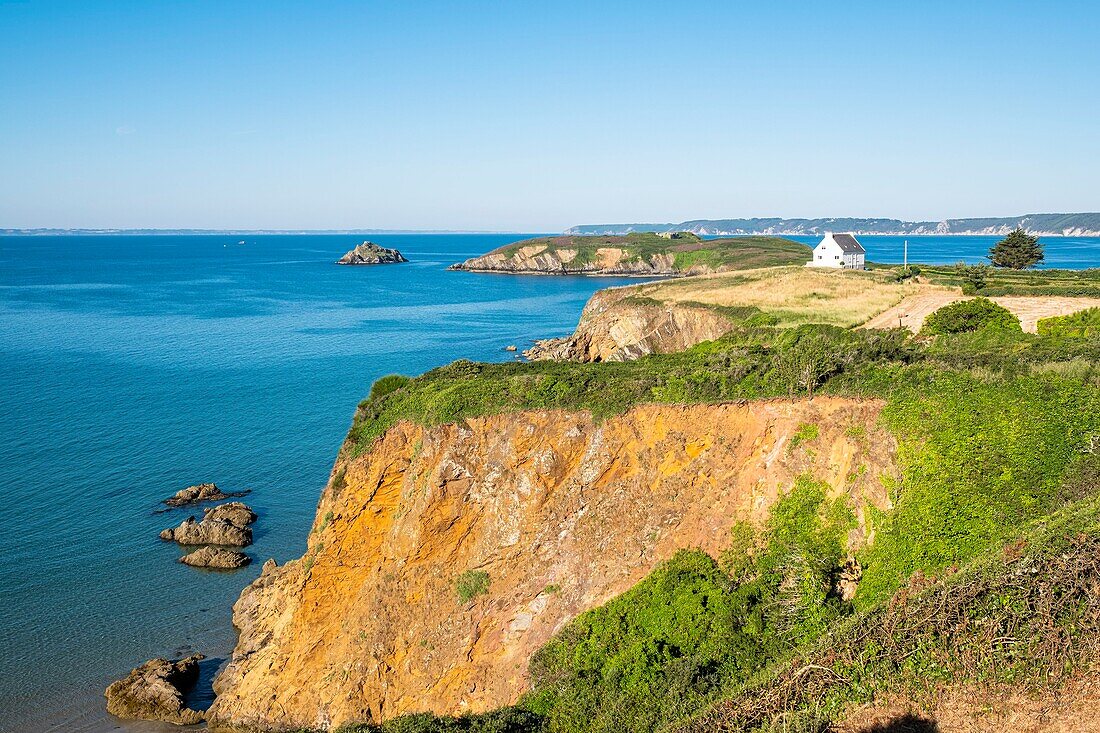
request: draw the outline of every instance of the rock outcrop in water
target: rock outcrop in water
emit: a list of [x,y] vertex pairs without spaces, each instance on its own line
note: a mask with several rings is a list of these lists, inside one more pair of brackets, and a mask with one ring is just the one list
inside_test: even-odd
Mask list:
[[[812,400],[688,406],[640,406],[598,422],[585,412],[536,411],[471,418],[460,423],[429,427],[399,422],[357,458],[343,452],[320,502],[306,557],[277,567],[272,561],[234,605],[234,623],[241,635],[231,661],[214,683],[217,697],[207,716],[214,730],[332,728],[353,721],[378,721],[415,711],[450,713],[479,711],[514,702],[527,687],[526,670],[531,655],[570,620],[633,586],[678,549],[697,546],[714,555],[727,548],[732,525],[739,520],[763,521],[775,501],[802,475],[810,474],[850,497],[859,522],[849,541],[863,542],[865,508],[891,509],[882,477],[896,476],[894,439],[878,423],[882,402],[819,397]],[[469,570],[488,575],[488,593],[462,602],[455,581]],[[810,445],[792,439],[809,423],[820,430]]]
[[620,361],[635,359],[651,353],[670,353],[681,351],[701,342],[716,339],[728,332],[735,325],[719,312],[705,307],[645,300],[631,297],[632,289],[613,288],[596,292],[585,306],[575,332],[569,337],[539,340],[522,354],[530,360],[563,360],[587,362]]
[[174,541],[181,545],[212,545],[241,547],[252,544],[252,530],[248,527],[241,527],[224,519],[205,519],[198,521],[192,516],[183,521],[178,527],[163,530],[160,534],[160,539],[167,541]]
[[172,661],[161,658],[151,660],[131,671],[128,676],[111,684],[105,691],[108,712],[118,717],[132,719],[155,720],[181,725],[193,725],[203,721],[204,713],[187,708],[184,703],[184,694],[194,686],[199,676],[199,662],[205,656],[198,654],[183,659]]
[[179,562],[194,567],[220,569],[236,569],[250,564],[251,558],[240,551],[211,546],[205,546],[180,558]]
[[170,507],[176,508],[198,503],[213,501],[218,501],[230,498],[241,497],[247,495],[248,491],[226,493],[222,491],[213,483],[202,483],[181,490],[171,497],[162,502]]
[[239,527],[245,527],[255,522],[257,517],[254,511],[242,502],[230,502],[205,509],[203,521],[218,520],[227,521]]
[[365,241],[342,256],[336,263],[342,265],[371,265],[408,262],[406,258],[397,250],[382,247],[369,241]]

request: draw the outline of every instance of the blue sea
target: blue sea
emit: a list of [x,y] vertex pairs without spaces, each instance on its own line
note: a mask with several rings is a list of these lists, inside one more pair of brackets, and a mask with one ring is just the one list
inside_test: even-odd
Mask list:
[[[628,281],[614,278],[531,277],[448,272],[445,266],[527,235],[500,235],[371,235],[371,240],[400,249],[411,262],[383,267],[338,267],[332,262],[364,237],[322,235],[236,236],[122,236],[0,237],[0,484],[6,493],[0,509],[8,539],[0,560],[0,720],[7,731],[162,731],[171,727],[116,721],[104,712],[103,688],[149,657],[203,652],[207,681],[234,646],[230,606],[267,557],[282,562],[302,554],[316,503],[356,405],[376,378],[391,372],[415,374],[458,358],[492,361],[516,358],[503,347],[570,332],[587,298],[597,289]],[[159,530],[182,522],[189,510],[163,512],[159,501],[185,486],[211,480],[227,491],[252,490],[246,501],[258,511],[252,567],[236,572],[204,572],[179,565],[180,549],[157,538]],[[994,237],[909,237],[911,262],[976,261],[986,253]],[[1046,266],[1100,266],[1100,239],[1050,239]],[[902,237],[864,237],[871,261],[900,261]]]

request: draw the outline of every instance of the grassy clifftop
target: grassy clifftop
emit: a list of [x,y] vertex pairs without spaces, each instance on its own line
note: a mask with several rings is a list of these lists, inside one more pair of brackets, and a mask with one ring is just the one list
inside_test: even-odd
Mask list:
[[592,236],[568,235],[530,239],[516,242],[456,265],[454,269],[551,274],[693,274],[804,263],[810,259],[811,249],[801,243],[779,237],[755,236],[704,240],[688,232],[662,237],[651,232],[612,236]]
[[[457,720],[415,715],[386,724],[385,731],[602,731],[768,729],[774,720],[805,719],[807,731],[841,715],[846,703],[871,701],[880,691],[928,687],[955,679],[1048,685],[1085,664],[1100,638],[1096,589],[1097,497],[1100,486],[1100,341],[1086,337],[983,332],[919,340],[902,331],[855,331],[816,324],[789,329],[742,325],[723,338],[683,352],[618,363],[453,364],[412,379],[396,377],[381,381],[357,413],[345,450],[358,453],[399,419],[434,424],[475,415],[524,409],[558,408],[612,415],[641,402],[690,403],[828,394],[885,398],[882,420],[897,440],[901,476],[889,489],[894,509],[885,513],[840,499],[812,475],[798,480],[764,526],[743,526],[734,532],[720,558],[694,552],[679,555],[625,595],[576,619],[531,661],[532,692],[515,707]],[[874,538],[846,559],[843,549],[854,511],[869,516]],[[854,597],[837,597],[835,579],[856,565],[861,569]],[[816,427],[807,424],[799,450],[815,450]],[[852,441],[869,439],[853,430]]]

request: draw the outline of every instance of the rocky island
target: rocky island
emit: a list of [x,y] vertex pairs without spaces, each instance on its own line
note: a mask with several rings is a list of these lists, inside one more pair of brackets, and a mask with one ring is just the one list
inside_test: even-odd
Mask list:
[[754,236],[707,240],[688,232],[660,233],[644,232],[613,236],[568,235],[522,240],[454,265],[449,269],[482,272],[525,274],[648,276],[680,276],[708,274],[739,269],[806,263],[811,257],[811,248],[792,240],[776,237]]
[[340,265],[372,265],[408,262],[406,258],[396,249],[384,248],[372,242],[365,241],[342,256],[336,263]]

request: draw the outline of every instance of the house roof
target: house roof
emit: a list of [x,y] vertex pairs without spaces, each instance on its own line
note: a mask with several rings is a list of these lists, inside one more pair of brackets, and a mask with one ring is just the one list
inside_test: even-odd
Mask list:
[[854,236],[850,234],[832,234],[832,238],[840,247],[843,253],[865,253],[865,250],[860,243],[856,240]]

